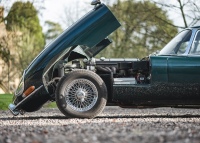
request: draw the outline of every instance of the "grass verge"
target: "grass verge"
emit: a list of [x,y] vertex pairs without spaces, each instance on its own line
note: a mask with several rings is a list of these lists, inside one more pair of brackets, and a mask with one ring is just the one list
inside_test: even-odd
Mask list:
[[12,100],[13,96],[12,94],[0,94],[0,110],[7,110],[8,108],[8,106],[11,102],[12,104]]
[[57,108],[56,102],[47,102],[44,106],[44,108]]

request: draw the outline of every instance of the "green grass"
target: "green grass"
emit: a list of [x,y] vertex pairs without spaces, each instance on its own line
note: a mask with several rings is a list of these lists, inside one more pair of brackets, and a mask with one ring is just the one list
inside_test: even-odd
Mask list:
[[13,96],[12,94],[0,94],[0,110],[7,110],[8,108],[8,106],[11,102],[12,104],[12,100]]
[[56,102],[47,102],[44,106],[44,108],[57,108]]

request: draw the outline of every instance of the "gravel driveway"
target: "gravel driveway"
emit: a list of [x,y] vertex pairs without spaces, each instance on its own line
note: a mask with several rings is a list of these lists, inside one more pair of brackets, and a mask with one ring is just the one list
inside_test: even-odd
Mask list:
[[35,143],[41,143],[45,142],[50,143],[98,143],[102,142],[111,143],[165,143],[165,142],[169,143],[173,142],[178,143],[200,143],[200,109],[179,109],[167,108],[145,109],[124,109],[117,107],[106,107],[103,113],[94,119],[67,119],[62,115],[58,109],[42,109],[36,112],[26,114],[22,116],[13,117],[8,111],[0,111],[0,143],[22,143],[26,142]]

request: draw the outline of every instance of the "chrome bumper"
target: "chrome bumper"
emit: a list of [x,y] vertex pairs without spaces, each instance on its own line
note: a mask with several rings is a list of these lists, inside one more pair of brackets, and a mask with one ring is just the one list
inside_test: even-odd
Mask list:
[[19,113],[19,111],[17,110],[15,105],[13,104],[9,104],[8,108],[14,116],[17,116]]
[[20,112],[21,114],[21,111],[20,106],[30,99],[33,95],[34,96],[35,93],[43,87],[43,85],[40,86],[40,87],[35,90],[29,95],[21,101],[16,105],[12,104],[13,103],[9,104],[8,108],[14,116],[17,116]]

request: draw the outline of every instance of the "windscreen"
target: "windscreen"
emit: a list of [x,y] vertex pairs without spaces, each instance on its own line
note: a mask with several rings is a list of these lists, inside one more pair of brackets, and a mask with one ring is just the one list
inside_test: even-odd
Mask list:
[[185,30],[181,32],[172,39],[160,52],[159,55],[170,55],[179,54],[183,54],[185,53],[191,37],[192,31],[190,30]]

